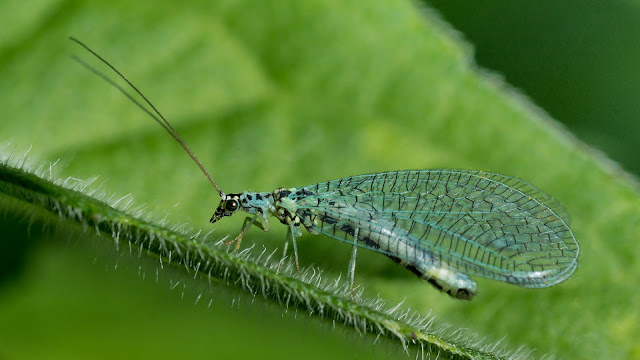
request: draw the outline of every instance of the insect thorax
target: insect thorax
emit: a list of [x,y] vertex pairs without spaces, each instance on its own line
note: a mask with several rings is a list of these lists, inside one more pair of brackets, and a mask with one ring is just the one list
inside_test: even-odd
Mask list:
[[282,224],[289,225],[291,224],[297,227],[301,226],[301,218],[297,214],[298,208],[296,202],[290,195],[296,193],[297,189],[295,188],[282,188],[274,191],[273,194],[275,211],[273,214]]

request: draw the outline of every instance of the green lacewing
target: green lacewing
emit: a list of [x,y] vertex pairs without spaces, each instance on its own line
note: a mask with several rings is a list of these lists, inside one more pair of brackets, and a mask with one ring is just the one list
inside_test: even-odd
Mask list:
[[357,248],[364,248],[384,254],[443,292],[457,299],[473,299],[477,285],[469,276],[479,276],[529,288],[541,288],[555,285],[567,279],[576,270],[579,247],[570,228],[568,214],[553,198],[524,181],[513,177],[479,171],[446,169],[395,171],[352,176],[307,186],[279,189],[269,192],[226,193],[222,191],[190,148],[165,118],[127,78],[103,58],[77,39],[69,37],[105,64],[131,87],[153,111],[149,110],[113,81],[78,58],[74,59],[118,89],[162,126],[183,148],[218,192],[221,200],[211,219],[211,223],[240,212],[248,214],[240,234],[233,241],[238,249],[243,235],[254,224],[268,231],[270,216],[288,227],[288,236],[284,246],[283,261],[290,238],[293,245],[295,262],[299,272],[296,238],[302,235],[302,228],[313,235],[322,234],[353,246],[348,275],[352,290]]

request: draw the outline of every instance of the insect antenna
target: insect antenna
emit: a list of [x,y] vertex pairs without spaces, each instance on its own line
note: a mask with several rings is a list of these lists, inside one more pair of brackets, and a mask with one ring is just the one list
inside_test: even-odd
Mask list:
[[117,89],[136,105],[156,121],[179,143],[200,169],[218,192],[220,196],[224,198],[224,194],[192,150],[190,148],[178,133],[165,118],[140,90],[135,86],[118,70],[106,60],[82,42],[71,36],[68,38],[84,48],[105,64],[121,78],[143,99],[145,103],[149,105],[153,111],[152,112],[119,85],[104,74],[93,67],[76,56],[71,56],[74,60],[93,73],[98,76]]

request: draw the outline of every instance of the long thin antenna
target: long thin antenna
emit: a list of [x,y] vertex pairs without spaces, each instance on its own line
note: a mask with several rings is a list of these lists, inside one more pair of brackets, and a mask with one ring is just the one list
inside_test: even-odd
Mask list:
[[144,95],[139,89],[135,86],[119,71],[107,61],[82,42],[72,36],[68,36],[70,40],[80,45],[96,57],[105,64],[119,76],[134,90],[139,94],[142,98],[153,110],[154,114],[119,85],[102,73],[77,57],[72,55],[72,58],[90,71],[104,80],[116,88],[163,127],[183,148],[197,165],[218,192],[223,199],[224,194],[200,161],[194,153],[177,132],[165,118],[149,100]]

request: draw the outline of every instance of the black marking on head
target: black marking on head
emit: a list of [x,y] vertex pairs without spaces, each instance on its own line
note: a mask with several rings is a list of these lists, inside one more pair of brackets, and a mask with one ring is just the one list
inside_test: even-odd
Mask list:
[[261,195],[260,194],[256,194],[256,199],[258,200],[262,200],[263,199]]
[[253,200],[253,199],[252,195],[248,194],[247,197],[248,200]]
[[230,216],[241,207],[239,202],[241,194],[227,194],[224,198],[220,203],[217,208],[210,220],[211,223],[214,223],[223,217]]
[[287,189],[282,189],[278,191],[278,197],[279,199],[282,198],[289,196],[291,193],[291,191]]

